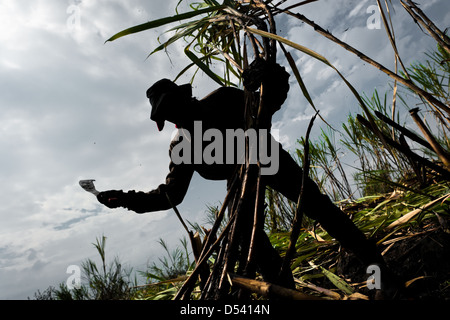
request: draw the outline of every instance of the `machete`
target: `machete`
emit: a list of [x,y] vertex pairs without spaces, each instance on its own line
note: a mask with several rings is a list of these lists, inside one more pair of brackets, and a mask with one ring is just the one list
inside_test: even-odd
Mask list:
[[84,190],[93,194],[96,196],[100,193],[100,192],[96,190],[94,183],[92,183],[96,180],[90,179],[88,180],[80,180],[79,183],[80,185]]

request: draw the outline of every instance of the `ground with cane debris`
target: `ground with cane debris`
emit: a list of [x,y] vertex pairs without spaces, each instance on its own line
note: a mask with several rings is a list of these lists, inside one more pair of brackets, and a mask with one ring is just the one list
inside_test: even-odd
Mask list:
[[[401,299],[412,300],[446,300],[450,299],[450,242],[450,220],[446,214],[446,209],[441,206],[430,212],[429,218],[418,221],[411,221],[405,226],[389,233],[385,230],[381,231],[375,239],[389,267],[406,285],[406,291],[402,294]],[[304,288],[306,284],[313,284],[311,293],[320,291],[316,288],[331,290],[325,297],[339,299],[373,299],[375,292],[367,288],[367,280],[370,275],[366,273],[365,267],[352,254],[340,249],[338,244],[326,245],[326,240],[322,239],[324,244],[316,252],[315,264],[321,264],[323,268],[331,271],[348,285],[351,292],[344,293],[345,289],[333,280],[326,276],[317,268],[311,272],[299,272],[300,282]],[[396,202],[405,199],[399,198]]]

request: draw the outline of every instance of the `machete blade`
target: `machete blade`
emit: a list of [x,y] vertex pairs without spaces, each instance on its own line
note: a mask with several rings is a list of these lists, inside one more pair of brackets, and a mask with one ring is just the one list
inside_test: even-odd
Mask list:
[[100,192],[96,190],[94,183],[92,183],[96,180],[90,179],[88,180],[80,180],[79,183],[82,188],[86,191],[91,193],[97,196]]

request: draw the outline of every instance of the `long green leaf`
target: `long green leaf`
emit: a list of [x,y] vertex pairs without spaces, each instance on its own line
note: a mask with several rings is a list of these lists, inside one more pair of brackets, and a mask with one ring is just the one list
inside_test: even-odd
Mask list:
[[278,41],[296,49],[317,59],[330,66],[332,66],[328,60],[327,59],[316,52],[308,48],[277,35],[269,32],[248,27],[244,29],[252,33]]
[[347,295],[352,295],[350,294],[354,293],[354,289],[341,278],[333,273],[320,266],[320,268],[323,274],[339,289]]
[[[302,92],[304,96],[308,101],[311,105],[314,110],[314,111],[319,112],[316,107],[306,87],[298,69],[292,56],[289,52],[283,50],[291,68],[294,74]],[[319,116],[329,127],[334,128],[322,117],[319,113]]]
[[190,60],[194,63],[213,80],[219,84],[219,85],[224,86],[224,84],[218,75],[217,75],[204,63],[193,53],[189,50],[189,46],[185,49],[185,53]]
[[203,23],[201,20],[191,26],[191,27],[177,33],[164,43],[159,46],[150,53],[149,56],[153,55],[153,54],[166,48],[170,45],[174,43],[178,40],[182,38],[193,34],[194,31],[198,29],[204,25],[204,21]]
[[173,16],[155,20],[126,29],[114,35],[104,42],[113,41],[124,36],[140,32],[159,27],[164,25],[183,20],[191,18],[203,14],[222,10],[228,6],[223,5],[219,5],[221,6],[216,6],[212,7],[189,12]]
[[324,57],[316,52],[308,48],[293,42],[287,39],[269,32],[264,31],[252,28],[246,28],[246,30],[252,33],[265,37],[276,40],[289,46],[317,59],[330,67],[335,70],[342,79],[354,94],[358,101],[366,112],[367,113],[369,112],[368,109],[362,100],[360,96],[356,90],[337,69]]
[[285,52],[285,55],[297,80],[298,84],[299,84],[303,94],[308,101],[316,112],[317,112],[317,110],[313,101],[305,85],[298,69],[293,59],[291,54],[289,52]]

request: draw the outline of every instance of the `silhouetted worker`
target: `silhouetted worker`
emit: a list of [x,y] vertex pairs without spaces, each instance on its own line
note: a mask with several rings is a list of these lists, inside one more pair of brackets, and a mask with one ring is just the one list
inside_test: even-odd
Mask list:
[[[166,78],[154,84],[146,93],[152,106],[151,119],[157,123],[158,129],[162,130],[166,121],[175,124],[183,136],[184,129],[193,137],[195,121],[201,121],[203,131],[213,128],[223,132],[227,129],[245,129],[245,99],[243,90],[227,87],[222,87],[200,100],[193,98],[191,85],[187,84],[179,86]],[[234,176],[236,165],[231,164],[183,163],[176,164],[172,158],[172,151],[182,140],[177,136],[172,140],[169,151],[172,160],[169,165],[169,171],[165,183],[150,192],[120,191],[114,190],[102,192],[98,196],[99,201],[110,208],[123,207],[138,213],[143,213],[171,209],[172,207],[167,198],[166,193],[174,206],[180,204],[187,192],[193,173],[197,172],[207,180],[231,180]],[[350,250],[366,265],[376,264],[384,266],[384,262],[375,245],[366,239],[364,235],[342,211],[332,203],[328,196],[322,194],[317,185],[307,177],[304,192],[304,209],[307,216],[319,222],[323,228],[345,248]],[[279,154],[279,168],[276,174],[263,176],[266,185],[279,192],[292,201],[297,202],[301,188],[302,170],[289,154],[277,143]],[[264,103],[268,104],[273,113],[280,109],[286,98],[289,88],[289,74],[279,65],[266,66],[265,75],[260,76],[266,90]],[[274,269],[262,270],[263,277],[267,280],[278,280],[270,273],[278,271],[281,263],[271,252],[261,252],[261,259],[266,259],[272,254]],[[251,70],[243,75],[253,77]],[[247,79],[248,84],[254,79]],[[268,238],[264,239],[266,247]],[[292,281],[289,285],[294,286]]]

